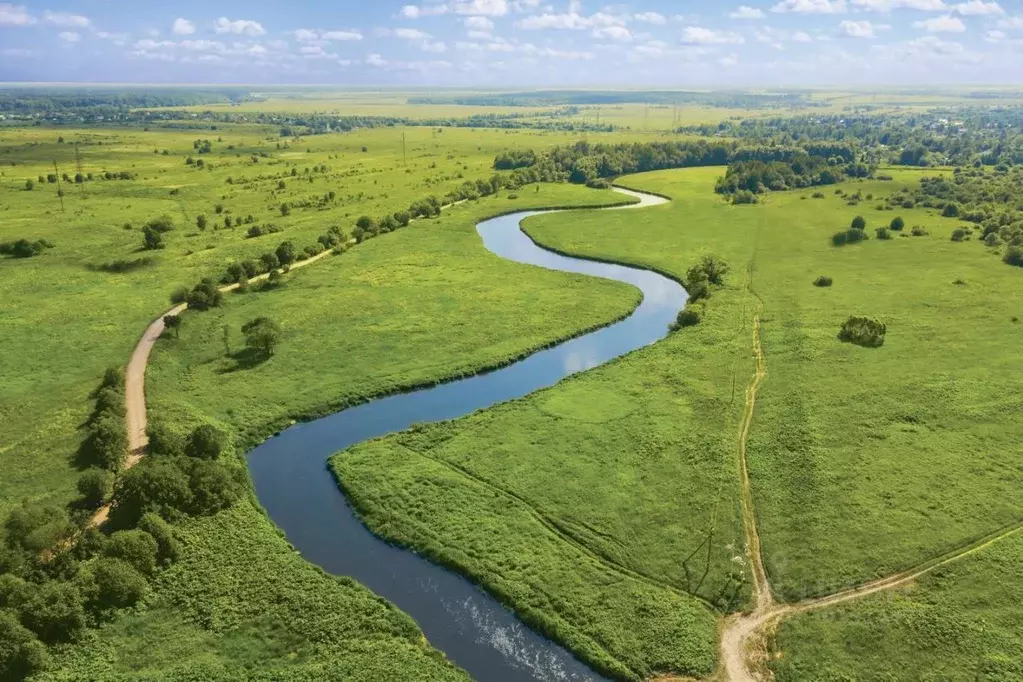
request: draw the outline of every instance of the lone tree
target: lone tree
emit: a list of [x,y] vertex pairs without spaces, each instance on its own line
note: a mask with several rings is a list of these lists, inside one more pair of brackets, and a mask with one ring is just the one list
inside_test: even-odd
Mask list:
[[286,266],[292,264],[296,258],[294,244],[290,241],[285,241],[278,246],[275,252],[278,261],[281,266]]
[[179,332],[181,324],[181,317],[177,315],[166,315],[163,319],[165,329],[169,330],[173,330],[175,338],[179,338]]
[[242,326],[242,331],[245,337],[246,347],[265,356],[272,356],[280,340],[281,330],[278,324],[269,318],[260,316]]

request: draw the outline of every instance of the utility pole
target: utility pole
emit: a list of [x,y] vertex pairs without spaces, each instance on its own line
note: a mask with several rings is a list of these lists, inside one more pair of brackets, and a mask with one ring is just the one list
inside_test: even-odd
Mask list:
[[56,181],[58,186],[58,196],[60,200],[61,208],[62,212],[65,212],[63,198],[63,194],[61,186],[61,178],[58,166],[56,160],[54,160],[53,164],[55,172]]
[[80,186],[80,192],[84,194],[85,192],[85,176],[83,169],[78,143],[74,142],[74,148],[76,164],[76,182],[79,177],[81,178]]
[[407,161],[406,138],[406,134],[403,130],[402,135],[403,159],[403,165],[407,168]]

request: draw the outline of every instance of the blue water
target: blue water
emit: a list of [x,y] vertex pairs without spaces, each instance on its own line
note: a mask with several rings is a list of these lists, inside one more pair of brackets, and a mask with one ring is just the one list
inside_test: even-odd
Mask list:
[[625,320],[532,355],[503,369],[426,389],[376,400],[308,423],[296,425],[255,448],[247,458],[260,503],[304,557],[332,574],[351,576],[414,617],[431,643],[476,679],[488,682],[553,681],[578,681],[602,679],[564,649],[529,629],[502,605],[467,580],[410,552],[390,545],[371,534],[353,514],[325,464],[330,455],[363,441],[405,429],[417,423],[447,420],[526,395],[663,338],[686,300],[686,292],[677,282],[649,271],[561,256],[538,247],[518,228],[522,219],[541,212],[523,212],[479,223],[477,229],[487,249],[504,258],[537,266],[622,281],[638,287],[644,293],[641,305]]

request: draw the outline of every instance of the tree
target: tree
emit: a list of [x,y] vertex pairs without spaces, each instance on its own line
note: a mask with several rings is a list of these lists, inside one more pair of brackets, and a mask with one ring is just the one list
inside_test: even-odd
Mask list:
[[90,435],[86,445],[94,465],[101,467],[110,471],[119,471],[123,466],[127,455],[128,443],[122,418],[108,412],[104,412],[90,424]]
[[283,266],[289,265],[295,262],[295,249],[293,243],[290,241],[285,241],[278,246],[275,253],[279,263]]
[[364,232],[374,232],[375,223],[371,217],[363,215],[356,222],[356,226]]
[[19,622],[13,611],[0,609],[0,680],[22,680],[44,669],[48,663],[48,656],[45,646],[37,640],[33,633]]
[[282,216],[288,216],[291,210],[289,204],[286,202],[281,202],[279,209]]
[[144,238],[143,243],[144,250],[156,250],[165,248],[162,235],[160,232],[149,225],[145,225],[143,229]]
[[1003,257],[1003,262],[1007,264],[1019,267],[1023,267],[1023,247],[1017,246],[1010,246],[1006,251]]
[[192,498],[188,478],[173,458],[147,458],[121,475],[116,485],[112,499],[111,517],[116,527],[135,527],[143,515],[151,512],[171,521],[181,516],[191,504]]
[[77,481],[77,489],[81,497],[81,502],[86,506],[95,508],[101,506],[110,494],[113,486],[113,474],[109,471],[97,468],[93,468],[83,473]]
[[276,347],[280,342],[281,330],[278,324],[270,318],[261,316],[243,325],[242,329],[248,349],[266,356],[272,356]]
[[884,344],[886,332],[886,325],[878,321],[864,317],[858,317],[852,316],[842,326],[837,338],[842,341],[865,347],[877,348]]
[[203,280],[190,291],[187,298],[188,309],[205,310],[214,307],[218,307],[222,301],[223,295],[215,283],[208,278]]
[[173,331],[175,338],[179,338],[179,330],[182,323],[182,318],[178,315],[164,315],[163,320],[165,329]]
[[851,229],[856,230],[865,230],[866,226],[866,220],[861,216],[856,216],[851,223]]
[[96,611],[131,607],[142,598],[148,586],[145,577],[129,564],[121,559],[110,557],[101,557],[90,568],[89,574],[93,587],[91,598],[91,605]]
[[37,554],[61,544],[74,530],[63,507],[39,502],[27,502],[11,510],[4,524],[7,545],[30,553]]
[[26,191],[31,191],[34,189],[35,183],[36,182],[31,179],[27,179],[25,182],[25,187]]
[[260,256],[260,263],[264,271],[271,272],[277,269],[280,265],[279,259],[275,253],[265,253]]
[[394,218],[401,227],[406,227],[409,225],[411,218],[410,214],[406,211],[401,211],[394,214]]
[[890,229],[894,231],[900,231],[904,229],[905,223],[902,217],[896,217],[891,221],[890,225]]
[[230,441],[227,433],[211,424],[202,424],[191,433],[185,445],[185,454],[191,458],[216,460],[230,448]]
[[960,213],[960,208],[958,204],[954,202],[949,202],[943,207],[941,215],[944,217],[958,217]]
[[107,541],[104,548],[104,556],[123,560],[144,575],[151,575],[155,569],[158,551],[158,545],[155,539],[148,533],[142,530],[135,529],[118,531],[112,534]]
[[185,439],[182,435],[168,427],[164,421],[151,418],[147,425],[148,447],[147,445],[148,454],[160,457],[174,457],[184,455]]
[[211,515],[232,505],[244,494],[244,486],[239,477],[226,467],[218,462],[205,460],[190,460],[189,483],[192,498],[190,512],[197,515]]
[[205,215],[199,214],[196,220],[198,230],[206,230],[208,222]]
[[172,527],[160,517],[149,512],[141,518],[138,525],[139,530],[147,532],[156,542],[158,547],[157,556],[158,565],[169,565],[178,559],[180,553],[179,546]]
[[85,611],[81,594],[73,584],[59,581],[50,581],[37,586],[29,584],[19,594],[16,606],[22,624],[37,635],[44,642],[50,643],[74,641],[86,626]]

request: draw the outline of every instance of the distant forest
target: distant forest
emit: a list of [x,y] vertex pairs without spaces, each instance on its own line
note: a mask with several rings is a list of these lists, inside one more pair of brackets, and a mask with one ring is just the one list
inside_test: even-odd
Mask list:
[[458,94],[409,98],[409,104],[454,104],[474,106],[511,106],[538,107],[562,105],[602,105],[625,104],[679,105],[698,105],[729,108],[786,108],[819,106],[808,95],[795,93],[768,93],[672,91],[603,91],[551,90],[534,92]]

